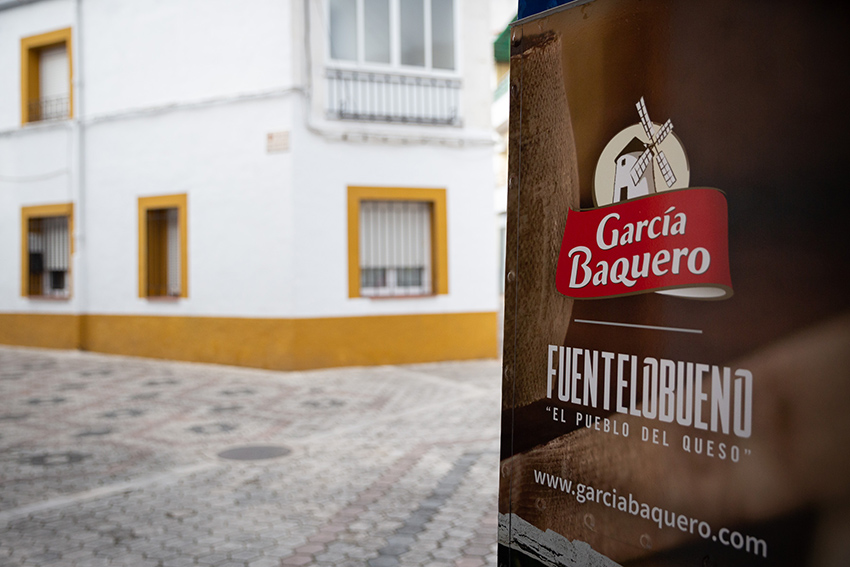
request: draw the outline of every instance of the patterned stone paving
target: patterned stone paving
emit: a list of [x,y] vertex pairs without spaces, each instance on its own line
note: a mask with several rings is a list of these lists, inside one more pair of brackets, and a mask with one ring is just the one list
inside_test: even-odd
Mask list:
[[[0,567],[59,566],[286,566],[295,565],[396,567],[417,566],[476,567],[496,564],[499,403],[499,364],[491,361],[354,368],[287,373],[108,356],[86,353],[0,347]],[[246,446],[285,447],[281,457],[258,460],[236,460],[219,457],[220,452]]]

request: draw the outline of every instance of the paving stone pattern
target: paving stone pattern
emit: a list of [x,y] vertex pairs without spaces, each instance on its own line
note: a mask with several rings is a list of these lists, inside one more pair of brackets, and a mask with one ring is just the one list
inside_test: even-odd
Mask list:
[[[475,567],[496,565],[499,404],[499,364],[491,361],[352,368],[289,373],[119,357],[76,352],[0,347],[0,567],[60,566],[204,567],[353,566],[386,567]],[[257,460],[234,460],[218,456],[226,450],[248,446],[285,447],[282,456]]]

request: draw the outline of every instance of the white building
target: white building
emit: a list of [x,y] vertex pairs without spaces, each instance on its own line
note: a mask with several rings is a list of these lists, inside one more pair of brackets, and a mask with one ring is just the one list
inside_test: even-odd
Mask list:
[[497,228],[497,279],[499,292],[504,292],[506,231],[507,225],[509,119],[510,99],[509,93],[510,75],[510,23],[516,19],[517,3],[512,0],[493,0],[491,7],[491,36],[493,40],[493,94],[491,114],[491,125],[497,136],[494,157],[495,191],[493,204]]
[[630,173],[646,150],[646,145],[634,137],[614,159],[614,182],[612,202],[615,203],[655,193],[654,167],[646,167],[636,182]]
[[491,46],[487,0],[0,0],[0,133],[0,343],[61,348],[285,369],[497,356],[495,259],[492,253],[493,145],[490,124]]

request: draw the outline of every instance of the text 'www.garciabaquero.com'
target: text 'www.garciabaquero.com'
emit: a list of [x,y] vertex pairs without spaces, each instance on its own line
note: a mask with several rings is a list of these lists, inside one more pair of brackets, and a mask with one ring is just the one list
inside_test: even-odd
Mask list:
[[768,546],[765,540],[723,528],[715,532],[707,522],[679,514],[657,507],[652,507],[635,499],[631,493],[624,495],[618,494],[617,489],[607,490],[594,488],[582,483],[577,483],[565,478],[534,470],[534,479],[536,483],[572,495],[578,503],[592,502],[652,521],[661,529],[668,528],[678,529],[685,533],[696,534],[705,539],[710,539],[723,545],[755,555],[767,558]]

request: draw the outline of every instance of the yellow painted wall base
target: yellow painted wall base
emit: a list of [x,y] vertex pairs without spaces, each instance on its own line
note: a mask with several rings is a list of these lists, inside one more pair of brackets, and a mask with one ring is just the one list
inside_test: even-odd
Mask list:
[[80,315],[32,314],[0,314],[0,344],[64,349],[76,349],[80,347]]
[[73,348],[122,355],[289,370],[342,366],[391,364],[486,358],[497,357],[497,314],[493,312],[473,313],[299,319],[254,319],[242,318],[149,316],[0,314],[0,344],[57,348]]

